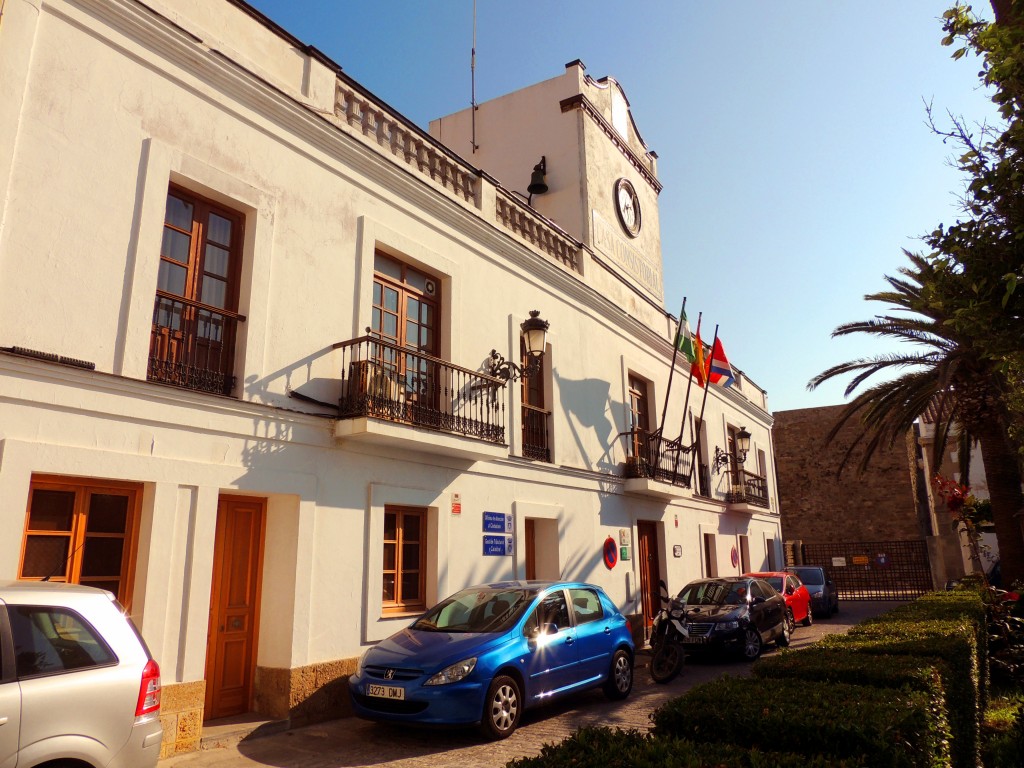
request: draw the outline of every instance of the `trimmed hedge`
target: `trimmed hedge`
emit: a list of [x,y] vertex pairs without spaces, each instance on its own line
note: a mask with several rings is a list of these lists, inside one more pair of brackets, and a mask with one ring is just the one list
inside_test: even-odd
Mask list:
[[654,736],[662,738],[678,738],[763,749],[781,749],[807,756],[831,756],[834,765],[837,759],[859,759],[876,768],[943,768],[949,765],[948,730],[942,710],[936,710],[928,694],[907,688],[897,690],[839,683],[824,683],[795,679],[760,679],[723,678],[694,688],[682,696],[666,703],[652,714]]
[[980,745],[979,718],[981,707],[978,651],[975,628],[966,622],[934,621],[899,621],[891,619],[887,622],[863,622],[845,635],[830,635],[819,641],[817,647],[824,649],[838,649],[851,653],[878,655],[908,656],[921,659],[941,659],[945,664],[939,668],[946,697],[950,730],[954,738],[951,753],[953,765],[962,768],[973,768],[978,764]]
[[556,745],[544,744],[540,756],[515,759],[507,763],[507,768],[867,768],[870,764],[860,757],[839,761],[830,756],[813,756],[761,751],[722,744],[699,744],[675,738],[658,738],[632,730],[626,731],[601,727],[586,727]]
[[925,621],[941,621],[957,623],[967,623],[974,631],[977,645],[979,668],[979,699],[983,708],[987,705],[988,695],[987,685],[989,677],[988,652],[987,608],[980,592],[976,590],[958,590],[928,593],[911,603],[897,607],[878,617],[865,620],[859,626],[867,629],[878,624],[888,624],[894,621],[908,621],[914,623]]
[[752,673],[759,678],[795,678],[820,682],[841,683],[853,685],[868,685],[879,688],[908,688],[929,694],[935,706],[944,709],[946,705],[941,672],[947,666],[943,660],[930,657],[896,656],[880,657],[866,654],[852,653],[845,649],[814,647],[762,658],[753,666]]

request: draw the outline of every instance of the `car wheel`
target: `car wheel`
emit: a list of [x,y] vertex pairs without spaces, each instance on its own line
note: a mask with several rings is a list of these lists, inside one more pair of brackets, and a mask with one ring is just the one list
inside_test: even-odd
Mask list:
[[619,700],[624,699],[630,694],[633,683],[633,666],[632,659],[626,651],[620,649],[613,656],[608,678],[603,687],[603,691],[606,697],[611,700]]
[[486,696],[480,728],[485,737],[492,740],[498,740],[506,738],[514,732],[521,719],[523,703],[519,686],[513,678],[505,675],[499,675],[492,681]]
[[763,644],[760,633],[753,626],[748,626],[744,632],[742,651],[742,655],[744,659],[751,662],[755,660],[760,656],[763,649]]
[[808,603],[806,615],[802,622],[803,627],[808,627],[812,626],[813,622],[813,613],[809,604]]
[[789,647],[791,636],[795,628],[795,622],[791,611],[787,609],[786,614],[782,623],[781,633],[776,639],[776,645],[780,648],[784,648]]

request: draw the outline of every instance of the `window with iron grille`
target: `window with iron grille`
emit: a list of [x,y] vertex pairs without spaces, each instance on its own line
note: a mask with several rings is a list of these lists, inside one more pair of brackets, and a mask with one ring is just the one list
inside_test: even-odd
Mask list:
[[[542,359],[540,370],[530,376],[526,376],[521,379],[522,417],[522,434],[523,454],[525,458],[549,462],[551,461],[551,449],[549,435],[550,411],[545,408],[545,380],[546,360]],[[530,361],[526,351],[525,342],[521,337],[520,342],[520,353],[521,365],[525,368],[529,365]]]
[[241,214],[172,185],[167,197],[147,375],[149,380],[217,394],[230,394],[234,386],[233,366],[238,326],[244,319],[237,311],[244,219]]
[[439,280],[384,253],[376,252],[374,262],[373,298],[370,336],[389,342],[388,346],[376,345],[373,355],[377,371],[388,383],[386,390],[408,405],[436,409],[441,385],[439,366],[429,357],[437,357],[440,347],[439,330],[439,313],[440,293]]

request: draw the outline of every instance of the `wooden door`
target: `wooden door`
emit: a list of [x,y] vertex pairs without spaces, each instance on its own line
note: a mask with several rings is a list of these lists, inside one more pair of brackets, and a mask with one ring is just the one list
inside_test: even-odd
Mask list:
[[533,580],[537,578],[536,569],[536,528],[534,519],[528,518],[525,521],[525,578],[528,580]]
[[657,523],[646,521],[638,521],[638,538],[637,555],[639,568],[640,588],[645,628],[645,634],[648,634],[654,618],[661,606],[659,584],[661,579],[660,570]]
[[265,500],[227,496],[220,499],[217,518],[207,651],[205,719],[209,720],[244,713],[250,710],[258,633],[262,562],[265,521]]

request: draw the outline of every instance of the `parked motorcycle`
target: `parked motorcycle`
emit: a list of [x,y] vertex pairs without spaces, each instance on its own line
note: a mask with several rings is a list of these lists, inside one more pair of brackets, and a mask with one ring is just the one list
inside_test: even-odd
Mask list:
[[662,579],[659,583],[661,600],[661,607],[653,622],[650,642],[652,653],[650,665],[651,678],[655,683],[666,684],[672,681],[681,673],[685,660],[684,638],[689,636],[684,619],[684,606],[670,598],[666,583]]

